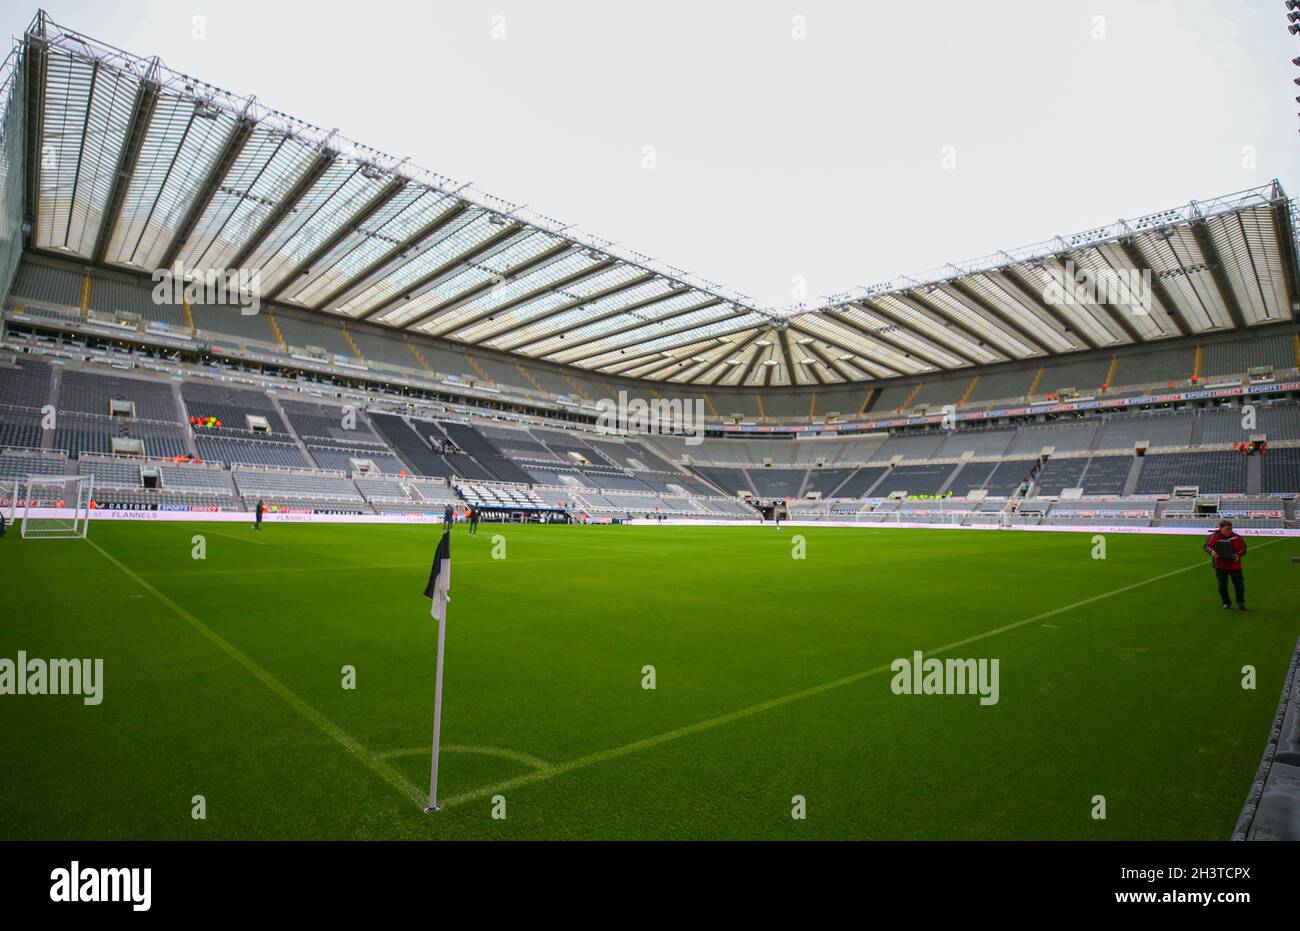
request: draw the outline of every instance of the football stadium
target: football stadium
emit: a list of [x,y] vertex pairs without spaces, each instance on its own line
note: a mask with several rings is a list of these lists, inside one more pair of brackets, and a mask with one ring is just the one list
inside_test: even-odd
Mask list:
[[[1300,233],[1293,179],[1268,180],[1060,235],[912,275],[777,307],[578,228],[272,108],[276,87],[222,90],[144,48],[122,49],[39,11],[4,61],[0,163],[0,507],[0,730],[9,749],[0,765],[0,836],[7,840],[1300,840],[1300,653]],[[1283,58],[1300,13],[1281,1],[1267,11]],[[934,220],[944,213],[939,194],[917,199]]]

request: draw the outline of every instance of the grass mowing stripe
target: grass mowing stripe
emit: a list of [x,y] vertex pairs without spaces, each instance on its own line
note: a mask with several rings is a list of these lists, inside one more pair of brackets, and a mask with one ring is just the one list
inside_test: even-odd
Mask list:
[[[890,671],[893,664],[885,663],[872,668],[769,700],[719,716],[532,772],[451,797],[442,801],[442,808],[450,808],[516,788],[546,780],[740,720],[806,698],[821,694]],[[1202,560],[1194,564],[1100,594],[925,651],[925,655],[939,654],[1013,630],[1205,566]],[[1255,547],[1259,549],[1280,541],[1274,539]]]
[[86,538],[89,544],[133,581],[253,675],[313,725],[341,746],[379,777],[423,808],[427,801],[423,792],[377,755],[368,750],[352,737],[302,699],[257,663],[96,543]]

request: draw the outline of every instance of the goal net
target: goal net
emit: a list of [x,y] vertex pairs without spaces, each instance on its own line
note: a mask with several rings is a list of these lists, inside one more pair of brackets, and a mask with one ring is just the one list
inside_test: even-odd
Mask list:
[[16,482],[16,492],[12,500],[11,514],[21,521],[21,534],[24,538],[53,539],[85,538],[88,532],[93,488],[93,476],[46,476],[29,475]]

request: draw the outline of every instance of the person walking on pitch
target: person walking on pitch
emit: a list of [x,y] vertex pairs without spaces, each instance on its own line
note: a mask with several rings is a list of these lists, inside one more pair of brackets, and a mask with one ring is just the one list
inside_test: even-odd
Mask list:
[[1246,541],[1234,532],[1230,520],[1221,520],[1217,530],[1210,535],[1203,548],[1211,556],[1216,576],[1218,592],[1224,609],[1232,609],[1228,587],[1231,581],[1238,609],[1245,612],[1245,587],[1241,561],[1247,551]]
[[255,522],[253,526],[253,529],[260,531],[265,508],[263,500],[259,498],[255,508]]

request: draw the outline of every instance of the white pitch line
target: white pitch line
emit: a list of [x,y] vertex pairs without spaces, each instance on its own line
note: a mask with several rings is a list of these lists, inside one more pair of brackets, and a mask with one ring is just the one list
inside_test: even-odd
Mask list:
[[[442,752],[475,754],[493,756],[517,762],[538,770],[548,769],[553,765],[534,755],[509,749],[484,746],[452,745],[444,745],[440,748]],[[432,748],[429,745],[377,754],[379,759],[387,759],[430,754]]]
[[[699,722],[552,766],[441,800],[442,808],[450,808],[517,788],[553,778],[749,717],[759,713],[891,671],[891,663],[886,663],[830,681]],[[925,651],[925,655],[944,653],[1135,589],[1156,582],[1205,566],[1205,560],[1192,565],[1153,577],[1097,595]],[[1280,541],[1275,539],[1258,545],[1256,550]]]
[[159,601],[249,672],[311,723],[346,750],[376,775],[421,807],[428,802],[423,790],[408,780],[384,760],[364,747],[360,743],[307,703],[257,663],[100,546],[87,538],[88,543],[129,578]]

